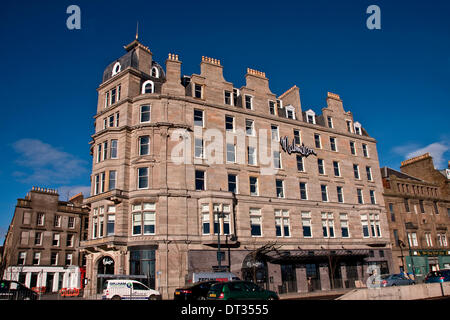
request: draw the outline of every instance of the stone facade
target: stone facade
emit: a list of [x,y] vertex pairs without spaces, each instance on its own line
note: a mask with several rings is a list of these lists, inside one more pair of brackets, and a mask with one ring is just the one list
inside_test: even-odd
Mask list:
[[3,275],[4,279],[18,281],[31,288],[45,288],[45,292],[55,292],[63,288],[83,288],[84,262],[79,250],[80,241],[87,238],[89,209],[83,207],[83,195],[79,194],[66,201],[58,201],[59,196],[56,190],[34,187],[24,199],[18,199],[13,218],[7,234],[4,246],[4,255],[5,269]]
[[381,169],[384,188],[384,200],[386,205],[392,244],[392,252],[395,272],[405,271],[416,277],[418,281],[422,281],[428,272],[450,267],[450,250],[448,244],[448,232],[450,224],[450,199],[448,191],[448,180],[444,174],[434,168],[433,161],[429,153],[424,155],[403,161],[399,171],[385,167]]
[[[81,244],[87,255],[87,273],[91,293],[101,293],[101,279],[124,276],[144,279],[162,293],[165,298],[171,297],[175,289],[191,279],[193,272],[209,271],[218,266],[217,255],[218,239],[216,230],[220,230],[222,250],[225,254],[222,266],[228,266],[228,247],[231,259],[230,270],[244,278],[251,277],[242,262],[252,253],[255,257],[252,262],[263,268],[257,281],[278,291],[306,291],[314,286],[306,280],[317,281],[315,288],[324,290],[341,286],[355,286],[355,280],[363,281],[370,275],[366,272],[369,264],[377,264],[386,270],[390,265],[390,241],[375,139],[369,136],[349,111],[345,111],[339,94],[328,93],[321,116],[302,108],[299,89],[296,85],[278,97],[270,91],[268,79],[263,72],[247,69],[245,86],[238,88],[224,79],[220,60],[202,56],[199,74],[181,77],[181,62],[176,54],[169,54],[164,70],[154,59],[150,50],[136,40],[125,47],[127,53],[107,67],[98,90],[98,104],[91,144],[93,160],[91,197],[84,201],[91,206],[89,240]],[[297,153],[288,153],[280,147],[280,138],[287,136],[289,142],[295,138],[295,132],[299,132],[295,145],[309,147],[316,153],[303,157],[303,171],[298,166]],[[255,147],[255,161],[249,161],[249,147]],[[215,225],[217,209],[225,214]],[[301,198],[300,183],[306,184],[304,199]],[[103,263],[103,257],[113,258],[107,268]],[[327,234],[324,238],[322,223],[328,223]],[[322,159],[323,172],[319,173],[318,159]],[[311,236],[303,235],[309,225]],[[329,269],[333,269],[335,276],[329,276]],[[347,273],[351,279],[344,283]],[[361,191],[359,202],[357,188]]]

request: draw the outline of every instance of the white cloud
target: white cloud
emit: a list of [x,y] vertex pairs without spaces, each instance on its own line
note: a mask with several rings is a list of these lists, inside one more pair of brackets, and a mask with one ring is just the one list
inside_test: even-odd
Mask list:
[[450,146],[448,142],[436,142],[438,143],[433,143],[425,147],[407,154],[407,158],[410,158],[418,156],[426,153],[430,153],[430,154],[433,158],[434,165],[436,169],[441,169],[445,167],[446,167],[446,160],[444,156],[445,153],[450,150]]
[[440,141],[428,145],[422,148],[418,145],[414,143],[406,144],[408,145],[394,147],[392,150],[395,153],[403,156],[405,160],[428,153],[432,156],[435,168],[439,169],[447,167],[447,161],[445,155],[450,149],[450,141]]
[[25,170],[16,170],[13,174],[18,180],[24,183],[30,183],[39,185],[46,184],[65,184],[70,183],[72,179],[79,177],[88,172],[86,166],[87,162],[78,158],[71,154],[61,151],[56,148],[37,139],[22,139],[15,142],[12,146],[16,153],[18,153],[18,157],[15,162]]

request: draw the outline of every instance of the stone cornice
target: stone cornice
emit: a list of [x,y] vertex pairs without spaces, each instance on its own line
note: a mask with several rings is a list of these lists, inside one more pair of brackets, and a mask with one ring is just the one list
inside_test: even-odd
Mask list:
[[[135,130],[150,128],[158,128],[162,127],[175,128],[180,128],[185,129],[189,131],[191,130],[191,127],[187,125],[183,124],[172,123],[162,122],[158,122],[154,123],[140,124],[133,126],[124,126],[104,129],[90,136],[93,140],[98,139],[105,134],[121,132],[121,131],[126,130],[127,132],[131,132]],[[92,144],[96,142],[92,141],[89,143]]]

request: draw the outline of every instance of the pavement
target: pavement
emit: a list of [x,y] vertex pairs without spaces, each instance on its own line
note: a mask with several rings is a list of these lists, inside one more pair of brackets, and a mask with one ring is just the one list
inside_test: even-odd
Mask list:
[[[280,300],[333,300],[343,295],[348,292],[354,289],[334,289],[336,290],[319,291],[305,292],[301,293],[295,292],[279,294]],[[57,293],[48,293],[41,295],[40,300],[58,300],[62,301],[67,300],[90,300],[83,298],[82,294],[77,297],[63,297]],[[96,297],[101,299],[101,296]]]
[[60,294],[56,293],[48,293],[40,296],[39,300],[62,300],[60,301],[69,300],[85,300],[81,294],[79,297],[62,297]]
[[444,296],[442,296],[430,298],[422,299],[424,300],[428,300],[426,301],[431,300],[450,300],[450,296],[448,295]]
[[280,300],[334,300],[339,297],[350,291],[355,290],[353,289],[335,289],[337,290],[321,291],[316,291],[304,293],[293,293],[279,294]]
[[[345,289],[343,290],[321,291],[316,292],[302,293],[294,293],[280,294],[280,300],[334,300],[343,295],[351,289]],[[40,300],[53,300],[66,301],[73,300],[90,300],[88,299],[84,299],[82,296],[78,297],[62,297],[58,294],[45,294],[40,297]],[[443,296],[439,297],[436,297],[424,299],[422,300],[450,300],[450,296]]]
[[[288,293],[279,295],[280,300],[334,300],[349,291],[349,289],[342,290],[320,291],[313,292],[303,293]],[[75,297],[62,297],[58,294],[42,294],[39,300],[56,300],[60,301],[79,300],[89,300],[82,297],[83,296]]]

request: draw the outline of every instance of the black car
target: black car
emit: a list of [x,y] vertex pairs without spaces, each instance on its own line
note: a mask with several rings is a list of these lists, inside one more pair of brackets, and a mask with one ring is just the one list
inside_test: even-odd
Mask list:
[[275,291],[266,290],[254,283],[249,281],[238,281],[230,281],[216,284],[212,285],[210,290],[208,294],[208,300],[279,300],[279,297]]
[[0,280],[0,300],[36,300],[38,297],[37,293],[36,293],[22,284],[16,281],[4,280]]
[[442,269],[444,270],[432,271],[429,273],[427,275],[425,279],[425,283],[433,283],[446,282],[450,281],[450,269]]
[[174,293],[174,300],[206,300],[207,295],[209,290],[212,285],[219,281],[210,280],[212,281],[207,281],[199,282],[180,288],[176,289]]

